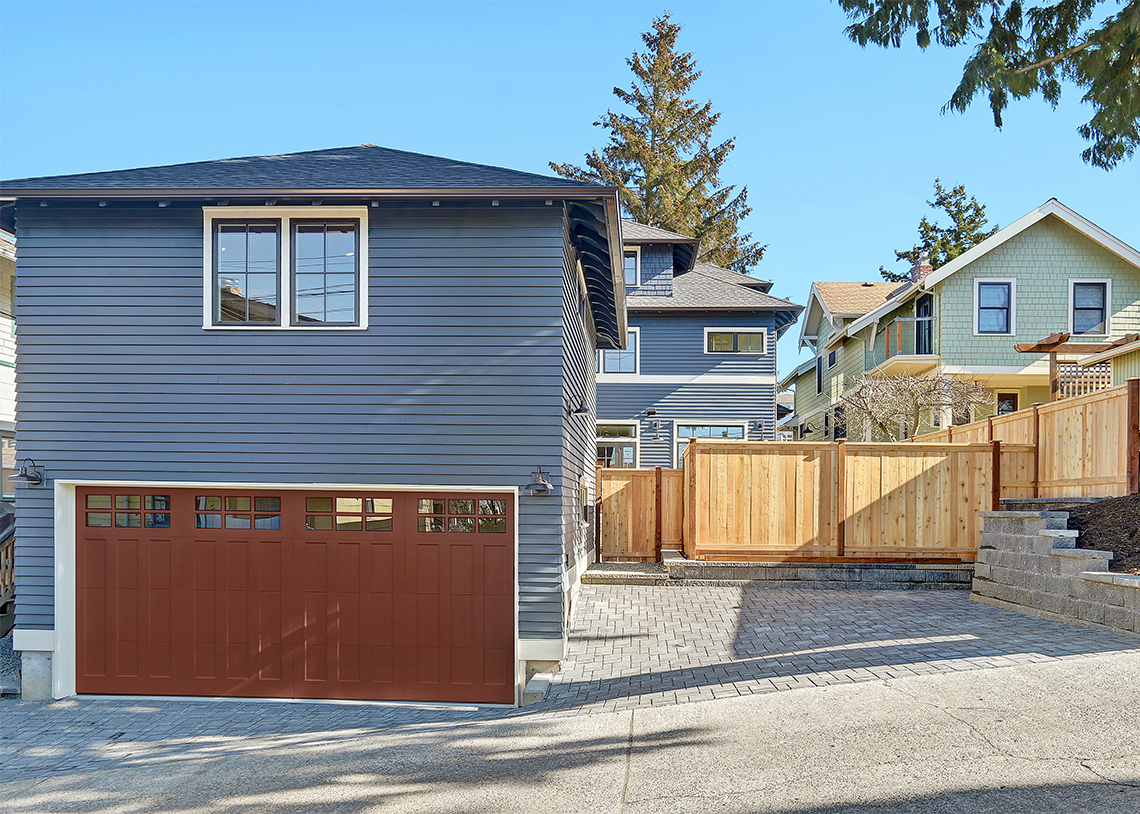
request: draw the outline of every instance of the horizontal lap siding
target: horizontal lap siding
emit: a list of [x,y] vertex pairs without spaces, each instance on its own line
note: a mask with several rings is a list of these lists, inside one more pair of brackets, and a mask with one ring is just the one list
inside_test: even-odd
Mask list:
[[[596,478],[595,429],[593,418],[596,414],[595,381],[595,339],[591,321],[583,322],[583,289],[579,280],[575,255],[568,243],[564,247],[564,292],[563,303],[565,386],[564,401],[571,412],[584,402],[590,414],[565,414],[562,455],[563,482],[560,492],[563,517],[563,560],[568,571],[590,557],[593,546],[593,522],[583,517],[580,481],[585,480],[587,505],[593,505]],[[567,580],[563,598],[574,586]],[[569,612],[568,601],[563,610]]]
[[[469,206],[424,204],[370,208],[370,310],[368,331],[206,331],[202,329],[202,215],[197,207],[74,208],[20,206],[18,213],[19,451],[47,467],[49,479],[199,480],[522,486],[538,463],[562,477],[564,262],[561,210],[540,205]],[[562,634],[563,509],[555,502],[525,495],[519,499],[521,636],[557,637]],[[52,503],[50,489],[21,489],[19,499],[18,624],[22,629],[52,627]]]
[[[598,420],[640,420],[639,456],[641,466],[679,466],[672,452],[675,420],[709,423],[720,421],[749,422],[748,437],[752,440],[772,440],[775,436],[775,384],[758,382],[748,376],[766,376],[770,383],[776,371],[775,339],[772,316],[768,313],[719,313],[652,315],[641,312],[630,312],[630,325],[640,327],[640,375],[683,377],[740,375],[739,383],[712,383],[697,381],[676,384],[598,381]],[[769,329],[768,353],[761,355],[717,355],[704,353],[704,327],[746,328],[765,327]],[[644,415],[647,408],[656,408],[657,414],[652,420]],[[753,422],[762,421],[763,429],[758,432]],[[660,422],[660,432],[653,431],[654,421]]]

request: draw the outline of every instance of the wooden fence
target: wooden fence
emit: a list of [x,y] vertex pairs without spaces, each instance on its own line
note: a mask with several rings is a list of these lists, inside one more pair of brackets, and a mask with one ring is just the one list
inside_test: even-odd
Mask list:
[[685,455],[685,553],[694,559],[846,561],[974,561],[981,531],[979,511],[996,507],[999,497],[1019,495],[1031,484],[1021,479],[1032,469],[1033,449],[1030,445],[964,444],[750,443],[699,440],[690,444]]
[[994,508],[999,498],[1032,494],[1036,454],[1032,445],[996,443],[962,444],[868,444],[695,440],[688,445],[682,470],[599,469],[598,474],[597,536],[600,558],[608,560],[657,560],[662,548],[682,548],[689,558],[776,561],[973,561],[981,532],[979,510]]
[[921,436],[911,441],[922,443],[999,442],[1033,445],[1037,452],[1032,463],[1033,470],[1010,476],[1032,485],[1008,496],[1053,497],[1092,496],[1119,496],[1140,491],[1140,380],[1134,379],[1122,385],[1083,396],[1050,403]]
[[597,535],[601,557],[608,560],[659,560],[662,547],[681,549],[682,537],[683,493],[683,475],[680,469],[599,469],[597,473]]

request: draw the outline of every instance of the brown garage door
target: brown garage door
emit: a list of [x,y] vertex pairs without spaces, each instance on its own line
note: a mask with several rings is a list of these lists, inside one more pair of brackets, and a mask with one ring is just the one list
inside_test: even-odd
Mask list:
[[77,488],[77,690],[81,693],[321,698],[514,703],[514,520],[510,495],[430,492],[238,490]]

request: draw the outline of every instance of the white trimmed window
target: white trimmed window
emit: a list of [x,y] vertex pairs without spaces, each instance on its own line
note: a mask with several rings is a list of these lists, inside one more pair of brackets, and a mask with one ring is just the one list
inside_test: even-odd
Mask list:
[[1112,289],[1112,279],[1069,279],[1069,332],[1074,335],[1106,336],[1110,333]]
[[363,329],[367,327],[368,261],[367,257],[367,207],[204,207],[204,329]]
[[704,332],[704,354],[746,354],[761,355],[767,353],[767,328],[711,328],[705,327]]
[[714,438],[719,439],[732,439],[745,440],[747,436],[747,429],[745,423],[710,423],[687,421],[676,421],[674,425],[676,460],[675,466],[680,466],[683,459],[683,453],[690,440]]
[[1012,335],[1016,333],[1016,280],[1010,279],[977,278],[974,282],[974,335]]
[[628,247],[624,249],[623,258],[624,279],[626,287],[637,287],[641,284],[640,265],[640,247]]
[[598,370],[599,374],[640,374],[640,349],[639,328],[631,327],[628,330],[628,348],[624,350],[607,350],[599,351]]
[[597,459],[598,465],[607,468],[637,468],[639,463],[638,434],[638,422],[626,421],[628,422],[597,422],[596,427]]

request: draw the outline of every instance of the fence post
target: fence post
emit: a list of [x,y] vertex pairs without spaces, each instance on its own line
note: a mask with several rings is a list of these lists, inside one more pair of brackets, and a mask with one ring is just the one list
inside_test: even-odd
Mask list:
[[988,415],[987,419],[988,435],[988,440],[992,442],[994,440],[993,429],[993,417]]
[[598,466],[596,470],[595,493],[595,563],[599,563],[602,561],[601,552],[602,484],[602,467]]
[[947,443],[953,443],[953,428],[952,424],[947,426]]
[[845,487],[845,471],[846,443],[844,439],[837,442],[836,480],[837,484],[836,504],[837,510],[837,557],[845,557],[845,530],[846,510]]
[[1128,457],[1128,489],[1130,494],[1140,491],[1140,379],[1132,378],[1127,380],[1128,440],[1127,441]]
[[997,511],[1001,508],[1000,498],[1001,478],[1001,442],[998,440],[991,440],[992,450],[992,510]]
[[663,515],[663,474],[662,467],[658,466],[655,469],[655,547],[656,561],[660,562],[662,558],[662,541],[663,535],[662,531]]
[[1034,447],[1034,463],[1033,498],[1039,497],[1040,469],[1040,428],[1039,403],[1033,403],[1033,417],[1032,440]]

